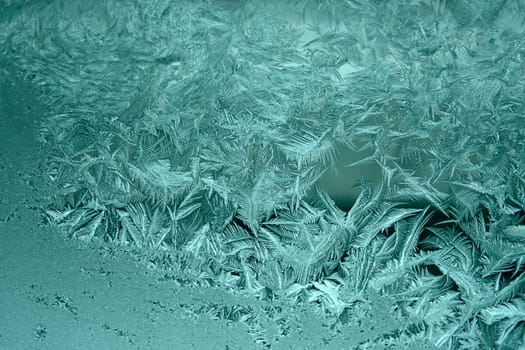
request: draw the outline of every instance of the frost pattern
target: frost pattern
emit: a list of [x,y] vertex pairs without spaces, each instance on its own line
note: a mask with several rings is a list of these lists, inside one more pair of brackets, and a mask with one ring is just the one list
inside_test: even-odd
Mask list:
[[[156,251],[158,265],[168,265],[207,283],[241,288],[261,297],[316,304],[335,321],[333,330],[344,335],[357,318],[380,323],[378,308],[374,317],[361,311],[381,302],[387,304],[388,318],[400,326],[346,343],[358,348],[423,344],[449,349],[515,349],[524,342],[525,198],[525,126],[524,89],[525,6],[522,1],[364,1],[296,0],[284,5],[279,2],[240,1],[234,10],[209,1],[34,1],[0,1],[0,42],[3,56],[15,63],[22,75],[36,86],[50,113],[40,135],[50,155],[46,176],[57,190],[45,214],[70,235],[85,240],[94,239]],[[320,178],[335,165],[340,150],[371,150],[371,156],[358,162],[375,162],[382,168],[383,180],[376,184],[360,183],[362,191],[351,210],[341,211],[319,184]],[[226,311],[215,311],[246,320],[243,309]],[[304,20],[313,39],[303,40]],[[296,19],[281,16],[288,11],[300,14]]]

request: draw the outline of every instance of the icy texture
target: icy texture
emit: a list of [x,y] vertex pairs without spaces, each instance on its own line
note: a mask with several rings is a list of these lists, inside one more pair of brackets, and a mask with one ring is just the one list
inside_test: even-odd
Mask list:
[[[399,326],[361,341],[358,347],[429,343],[447,349],[516,348],[523,342],[525,259],[525,125],[524,90],[525,4],[521,1],[291,1],[288,6],[256,1],[223,2],[158,0],[154,1],[9,1],[0,6],[0,45],[2,52],[41,92],[40,98],[52,114],[42,128],[42,138],[52,155],[47,174],[58,190],[46,213],[72,236],[156,249],[196,278],[245,289],[263,297],[285,297],[290,300],[315,302],[343,324],[352,307],[386,297]],[[339,209],[319,184],[321,176],[335,166],[340,150],[357,152],[366,149],[373,155],[359,162],[377,163],[382,170],[382,180],[375,184],[361,183],[362,192],[349,212]],[[315,38],[305,41],[303,19],[311,25],[307,32]],[[284,18],[286,12],[299,14],[298,18]]]

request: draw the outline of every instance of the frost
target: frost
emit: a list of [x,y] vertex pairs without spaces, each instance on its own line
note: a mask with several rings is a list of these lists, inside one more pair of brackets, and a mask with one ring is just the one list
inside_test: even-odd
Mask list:
[[[263,298],[271,296],[318,305],[338,323],[356,304],[382,300],[389,305],[388,318],[404,320],[386,333],[374,332],[353,345],[361,347],[416,344],[422,340],[447,349],[497,348],[519,339],[523,313],[525,184],[524,77],[524,8],[522,2],[494,1],[334,1],[330,0],[240,1],[235,9],[208,1],[142,1],[130,3],[107,0],[94,2],[0,2],[0,55],[15,63],[20,73],[37,88],[51,115],[42,126],[42,138],[50,155],[46,170],[57,191],[47,209],[48,218],[71,236],[182,254],[186,262],[178,267],[196,278],[244,289]],[[324,175],[337,168],[342,152],[366,152],[367,156],[347,165],[359,175],[361,192],[350,209],[340,208],[321,184]],[[368,181],[358,168],[365,163],[377,164],[382,175],[379,182]],[[215,305],[212,312],[239,320],[248,318],[245,308],[222,309]],[[292,19],[283,13],[300,14]]]

